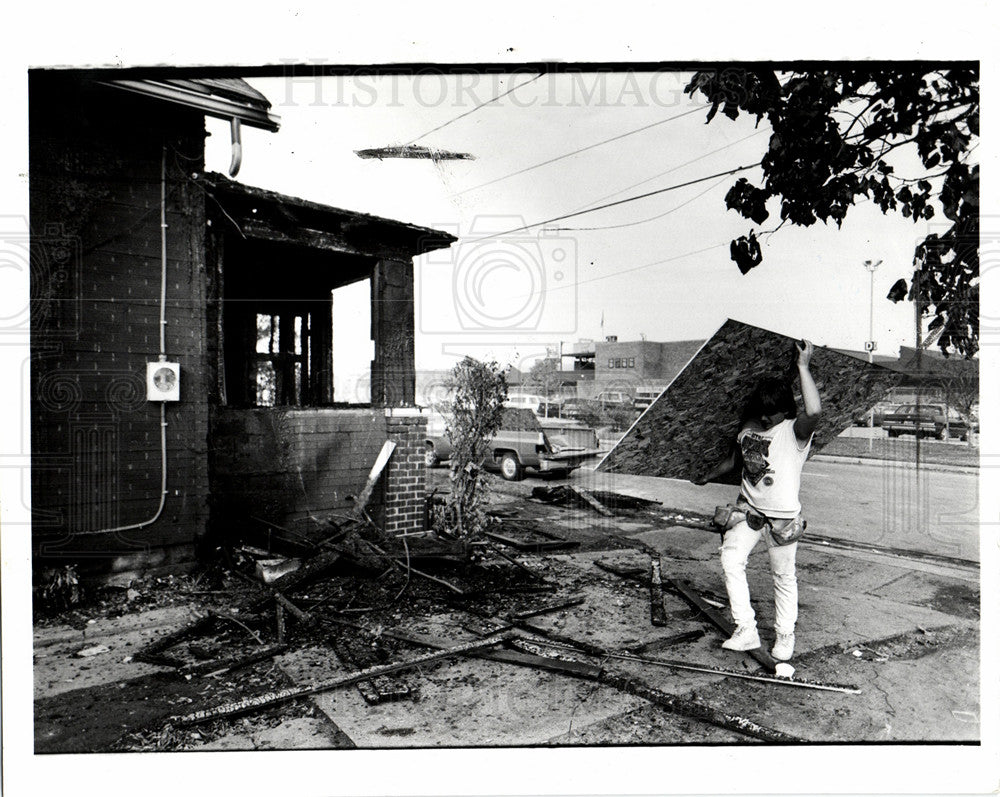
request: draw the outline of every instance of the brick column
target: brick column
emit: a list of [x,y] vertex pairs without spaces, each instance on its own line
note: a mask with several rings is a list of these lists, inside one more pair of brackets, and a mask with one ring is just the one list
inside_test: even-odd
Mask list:
[[386,409],[387,436],[397,444],[386,470],[385,479],[385,531],[391,534],[423,531],[425,515],[426,470],[424,460],[427,418],[416,409],[410,408]]

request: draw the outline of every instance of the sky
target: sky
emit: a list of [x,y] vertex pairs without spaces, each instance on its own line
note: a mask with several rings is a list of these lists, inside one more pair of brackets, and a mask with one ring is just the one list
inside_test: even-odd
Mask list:
[[[616,335],[621,340],[705,340],[729,317],[831,347],[863,350],[871,319],[878,353],[892,355],[915,339],[913,305],[885,300],[890,285],[911,273],[914,247],[936,221],[916,223],[862,202],[850,211],[843,225],[786,226],[761,238],[764,263],[744,277],[729,257],[729,241],[753,229],[769,231],[778,227],[778,209],[760,228],[725,207],[724,195],[739,175],[759,181],[759,168],[727,176],[726,171],[758,162],[768,146],[769,126],[744,115],[734,122],[720,115],[707,125],[707,104],[683,92],[691,73],[622,71],[539,75],[526,69],[505,74],[449,75],[430,68],[425,75],[405,75],[249,79],[270,101],[282,124],[278,133],[244,128],[240,181],[331,205],[453,232],[460,241],[451,248],[415,259],[417,368],[448,368],[464,353],[525,367],[558,343]],[[361,159],[354,150],[410,143],[471,155],[469,160]],[[228,124],[209,118],[206,167],[224,173],[230,161]],[[692,181],[692,185],[546,224],[537,223]],[[337,372],[365,373],[370,353],[354,346]],[[872,277],[865,260],[882,261]]]

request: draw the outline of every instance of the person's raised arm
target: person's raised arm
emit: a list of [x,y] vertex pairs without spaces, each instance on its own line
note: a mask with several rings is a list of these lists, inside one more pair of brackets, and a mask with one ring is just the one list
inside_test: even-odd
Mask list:
[[797,416],[793,426],[796,437],[799,441],[804,442],[808,440],[819,423],[822,411],[820,396],[809,367],[814,348],[811,342],[804,340],[795,344],[798,354],[797,363],[800,380],[804,406],[804,413]]

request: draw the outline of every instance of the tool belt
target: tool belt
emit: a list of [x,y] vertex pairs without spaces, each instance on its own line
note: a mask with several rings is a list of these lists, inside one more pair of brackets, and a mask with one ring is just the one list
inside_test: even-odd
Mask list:
[[770,518],[752,507],[741,494],[736,505],[729,504],[717,506],[712,522],[722,533],[745,521],[750,528],[756,531],[767,530],[775,544],[781,546],[797,541],[803,534],[808,523],[799,516],[792,518]]

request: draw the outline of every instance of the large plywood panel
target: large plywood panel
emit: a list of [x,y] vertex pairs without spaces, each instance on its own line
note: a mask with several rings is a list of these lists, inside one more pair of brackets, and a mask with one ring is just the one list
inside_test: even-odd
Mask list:
[[[802,405],[796,367],[795,339],[729,319],[706,343],[598,466],[601,471],[685,479],[695,478],[728,456],[738,431],[741,412],[758,379],[767,376],[794,377],[793,388],[800,410]],[[815,435],[811,453],[818,451],[851,424],[854,415],[878,403],[901,378],[899,374],[855,357],[817,346],[810,367],[822,399],[823,416]],[[735,483],[735,474],[724,481]]]

